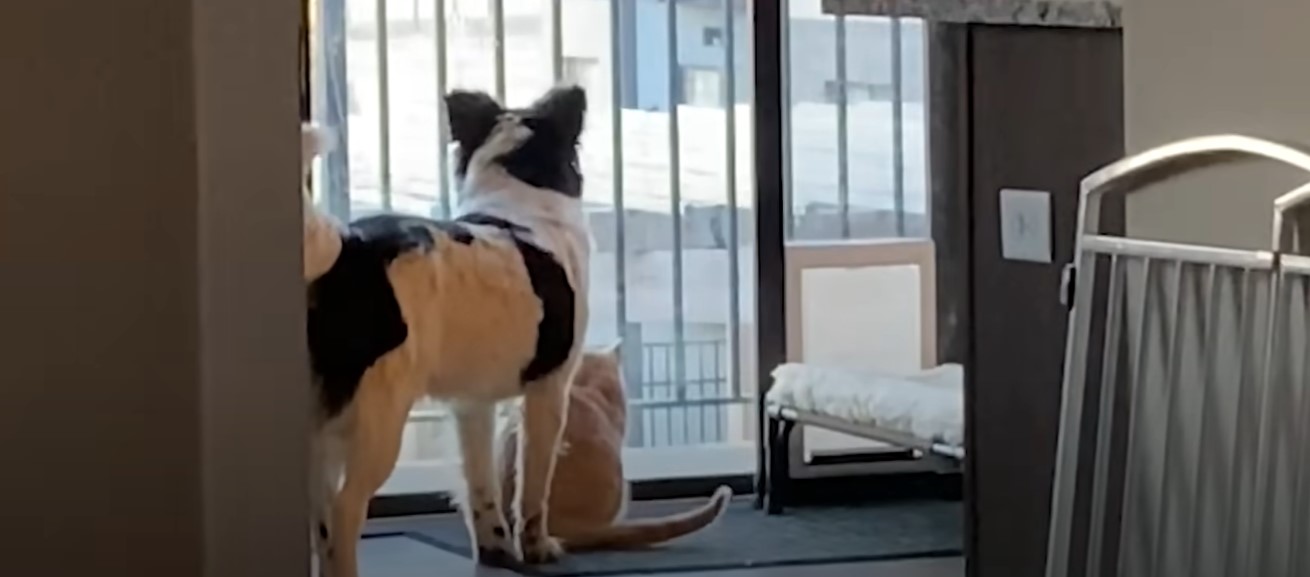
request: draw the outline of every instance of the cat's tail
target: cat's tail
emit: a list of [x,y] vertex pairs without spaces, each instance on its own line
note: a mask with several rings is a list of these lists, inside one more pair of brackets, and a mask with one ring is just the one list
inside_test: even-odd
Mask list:
[[564,548],[569,551],[631,549],[654,546],[698,531],[708,526],[722,516],[733,495],[732,489],[727,486],[719,486],[707,503],[691,510],[659,518],[621,520],[607,527],[581,534],[562,536]]

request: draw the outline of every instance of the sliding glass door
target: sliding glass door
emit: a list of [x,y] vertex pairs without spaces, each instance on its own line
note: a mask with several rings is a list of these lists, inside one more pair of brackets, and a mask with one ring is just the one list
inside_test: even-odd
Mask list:
[[[456,202],[451,176],[451,153],[439,95],[457,87],[486,90],[513,106],[526,104],[556,82],[578,83],[588,90],[589,112],[581,149],[585,204],[596,241],[591,274],[592,313],[587,342],[598,346],[621,339],[631,407],[625,462],[634,480],[750,474],[755,470],[755,400],[761,376],[757,360],[756,245],[752,8],[746,0],[311,0],[314,118],[337,133],[340,145],[316,168],[316,201],[344,220],[386,210],[444,218]],[[910,87],[922,74],[922,60],[892,49],[890,20],[845,18],[844,29],[820,11],[819,0],[794,0],[786,27],[794,41],[787,64],[791,142],[780,159],[791,167],[786,208],[779,194],[762,200],[786,212],[788,237],[915,234],[923,229],[922,90]],[[417,406],[407,431],[400,464],[384,493],[445,491],[458,481],[457,447],[444,409],[436,403]],[[895,27],[903,45],[912,46],[922,27],[914,24]]]

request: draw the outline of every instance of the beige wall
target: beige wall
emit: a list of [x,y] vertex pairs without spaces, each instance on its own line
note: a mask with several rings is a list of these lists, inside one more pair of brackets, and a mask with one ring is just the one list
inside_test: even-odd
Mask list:
[[0,330],[0,538],[4,575],[282,576],[307,574],[308,556],[305,524],[303,290],[299,275],[296,37],[298,8],[295,0],[233,0],[188,2],[43,0],[0,4]]
[[[1240,132],[1255,136],[1291,139],[1310,144],[1310,76],[1306,64],[1310,40],[1304,29],[1310,18],[1310,2],[1299,0],[1267,0],[1241,3],[1228,0],[1149,0],[1125,5],[1125,81],[1127,145],[1131,153],[1176,139],[1209,133]],[[1127,218],[1130,234],[1170,240],[1201,241],[1259,249],[1269,245],[1271,200],[1308,178],[1280,166],[1256,165],[1222,168],[1129,198]]]

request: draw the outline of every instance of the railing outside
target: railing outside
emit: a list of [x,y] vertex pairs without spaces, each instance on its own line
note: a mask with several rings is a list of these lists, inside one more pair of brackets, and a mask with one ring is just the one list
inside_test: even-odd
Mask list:
[[[593,317],[588,336],[594,344],[622,338],[627,353],[633,448],[753,442],[753,429],[742,421],[756,389],[750,337],[753,324],[753,260],[751,141],[751,94],[748,0],[312,0],[314,116],[341,139],[316,172],[317,200],[343,220],[384,209],[446,217],[455,203],[450,143],[440,95],[454,88],[480,88],[519,106],[555,82],[579,83],[589,90],[590,110],[581,148],[585,201],[597,242],[592,271]],[[787,71],[787,237],[796,240],[927,235],[923,29],[919,20],[822,14],[818,0],[791,0],[783,37],[790,45]],[[439,417],[427,405],[415,411],[416,424]]]
[[[751,400],[730,389],[725,341],[685,342],[684,358],[690,360],[691,374],[680,380],[672,373],[675,346],[671,343],[652,343],[628,348],[624,353],[627,391],[629,406],[627,446],[634,448],[648,448],[713,444],[731,442],[728,411],[731,405],[744,405]],[[429,423],[445,426],[451,417],[448,410],[433,402],[414,412],[412,420],[418,423]],[[411,457],[417,460],[436,460],[447,457],[452,446],[448,443],[428,443]]]

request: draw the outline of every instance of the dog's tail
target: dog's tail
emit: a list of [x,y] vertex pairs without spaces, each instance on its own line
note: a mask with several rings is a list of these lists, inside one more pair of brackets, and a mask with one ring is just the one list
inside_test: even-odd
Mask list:
[[331,149],[331,133],[326,129],[313,124],[301,123],[302,179],[301,194],[304,219],[303,271],[306,281],[316,279],[328,270],[338,257],[341,249],[340,224],[330,215],[317,208],[307,186],[314,159]]
[[706,504],[691,510],[659,518],[623,520],[604,528],[573,535],[561,536],[564,548],[570,551],[631,549],[657,545],[698,531],[708,526],[722,516],[733,495],[731,488],[721,485]]

